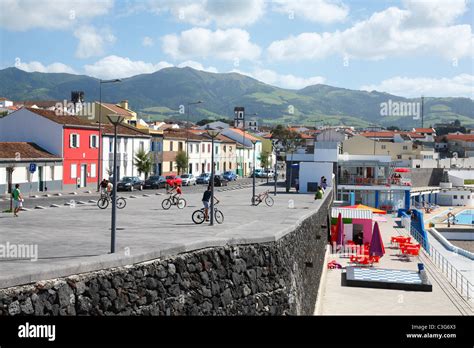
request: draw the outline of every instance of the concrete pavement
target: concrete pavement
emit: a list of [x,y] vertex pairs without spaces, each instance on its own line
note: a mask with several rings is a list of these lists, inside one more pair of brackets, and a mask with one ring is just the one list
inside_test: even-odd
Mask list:
[[[121,266],[202,248],[230,244],[267,242],[277,240],[293,229],[299,223],[318,209],[321,201],[315,201],[311,195],[279,193],[272,208],[262,205],[256,207],[250,206],[251,188],[239,189],[228,187],[217,190],[216,196],[221,202],[219,206],[225,216],[224,224],[211,227],[206,224],[196,225],[191,220],[192,211],[202,208],[201,200],[203,187],[200,192],[185,194],[188,205],[183,211],[173,207],[167,212],[160,207],[164,196],[152,195],[148,197],[128,198],[126,209],[118,210],[117,227],[117,246],[115,254],[109,254],[110,246],[110,231],[111,209],[101,210],[94,204],[80,205],[23,212],[19,218],[13,218],[11,214],[0,214],[0,243],[21,244],[38,244],[38,261],[0,259],[0,287],[4,287],[117,266]],[[288,209],[288,199],[294,199],[295,209]],[[269,187],[262,186],[257,188],[257,192],[261,192]]]

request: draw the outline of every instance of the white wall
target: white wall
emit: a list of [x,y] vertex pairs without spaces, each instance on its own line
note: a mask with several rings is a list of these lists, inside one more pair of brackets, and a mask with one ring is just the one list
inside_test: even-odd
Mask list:
[[[31,142],[35,143],[49,152],[59,157],[63,157],[62,148],[63,132],[62,125],[56,123],[48,119],[24,109],[20,109],[0,119],[0,141],[17,142]],[[22,125],[29,125],[26,127],[22,127]]]
[[328,186],[332,185],[333,166],[333,162],[301,162],[299,170],[299,180],[300,192],[305,193],[307,192],[307,186],[308,182],[314,182],[319,183],[322,176],[326,176]]

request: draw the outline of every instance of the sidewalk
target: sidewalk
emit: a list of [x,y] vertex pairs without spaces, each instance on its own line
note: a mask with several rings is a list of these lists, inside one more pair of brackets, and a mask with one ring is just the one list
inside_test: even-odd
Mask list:
[[[419,292],[398,290],[346,287],[341,285],[341,269],[328,269],[326,281],[322,287],[323,291],[320,312],[314,314],[321,315],[462,315],[436,281],[429,277],[433,287],[433,292]],[[374,267],[381,268],[417,271],[417,263],[421,262],[418,257],[412,258],[408,261],[397,256],[398,250],[390,246],[390,237],[401,234],[393,227],[398,226],[392,216],[387,215],[387,222],[379,223],[380,229],[386,252],[384,256]],[[327,261],[335,260],[344,267],[348,265],[349,258],[342,257],[330,254]]]

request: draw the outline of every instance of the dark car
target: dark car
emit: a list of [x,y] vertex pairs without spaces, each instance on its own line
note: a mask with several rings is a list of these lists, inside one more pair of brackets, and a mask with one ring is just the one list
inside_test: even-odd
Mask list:
[[214,186],[227,186],[228,182],[222,175],[214,175]]
[[208,173],[203,173],[197,177],[196,182],[198,184],[208,184],[210,179],[210,174]]
[[133,177],[128,176],[124,177],[123,177],[117,185],[117,191],[132,191],[136,189],[138,190],[142,190],[144,185],[144,183],[139,177],[131,176]]
[[144,188],[147,189],[155,189],[164,188],[166,184],[166,180],[165,177],[156,175],[152,176],[150,176],[146,181],[145,179]]
[[238,177],[234,172],[230,171],[226,171],[225,173],[224,171],[223,177],[228,181],[233,181],[237,180],[237,176]]

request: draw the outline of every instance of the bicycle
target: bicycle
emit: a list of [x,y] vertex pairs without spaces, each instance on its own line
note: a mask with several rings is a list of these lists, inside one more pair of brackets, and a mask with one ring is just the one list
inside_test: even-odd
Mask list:
[[[101,195],[98,201],[97,202],[97,206],[101,209],[106,209],[111,201],[112,203],[112,197],[110,194],[106,193],[101,193]],[[126,199],[123,197],[118,197],[116,201],[116,207],[119,209],[123,209],[126,205]]]
[[273,206],[274,202],[273,198],[269,196],[269,190],[266,191],[257,195],[252,198],[252,204],[257,206],[258,205],[264,201],[266,205],[270,207]]
[[[205,220],[205,208],[201,208],[201,209],[194,211],[192,215],[192,219],[195,224],[202,224]],[[218,224],[222,224],[224,221],[224,216],[222,212],[216,207],[217,203],[215,204],[214,205],[214,216],[215,220]]]
[[163,200],[162,203],[162,207],[164,210],[168,210],[173,205],[175,205],[179,208],[177,209],[182,209],[186,207],[187,203],[185,199],[180,197],[181,198],[178,198],[172,195],[170,195],[170,197]]

